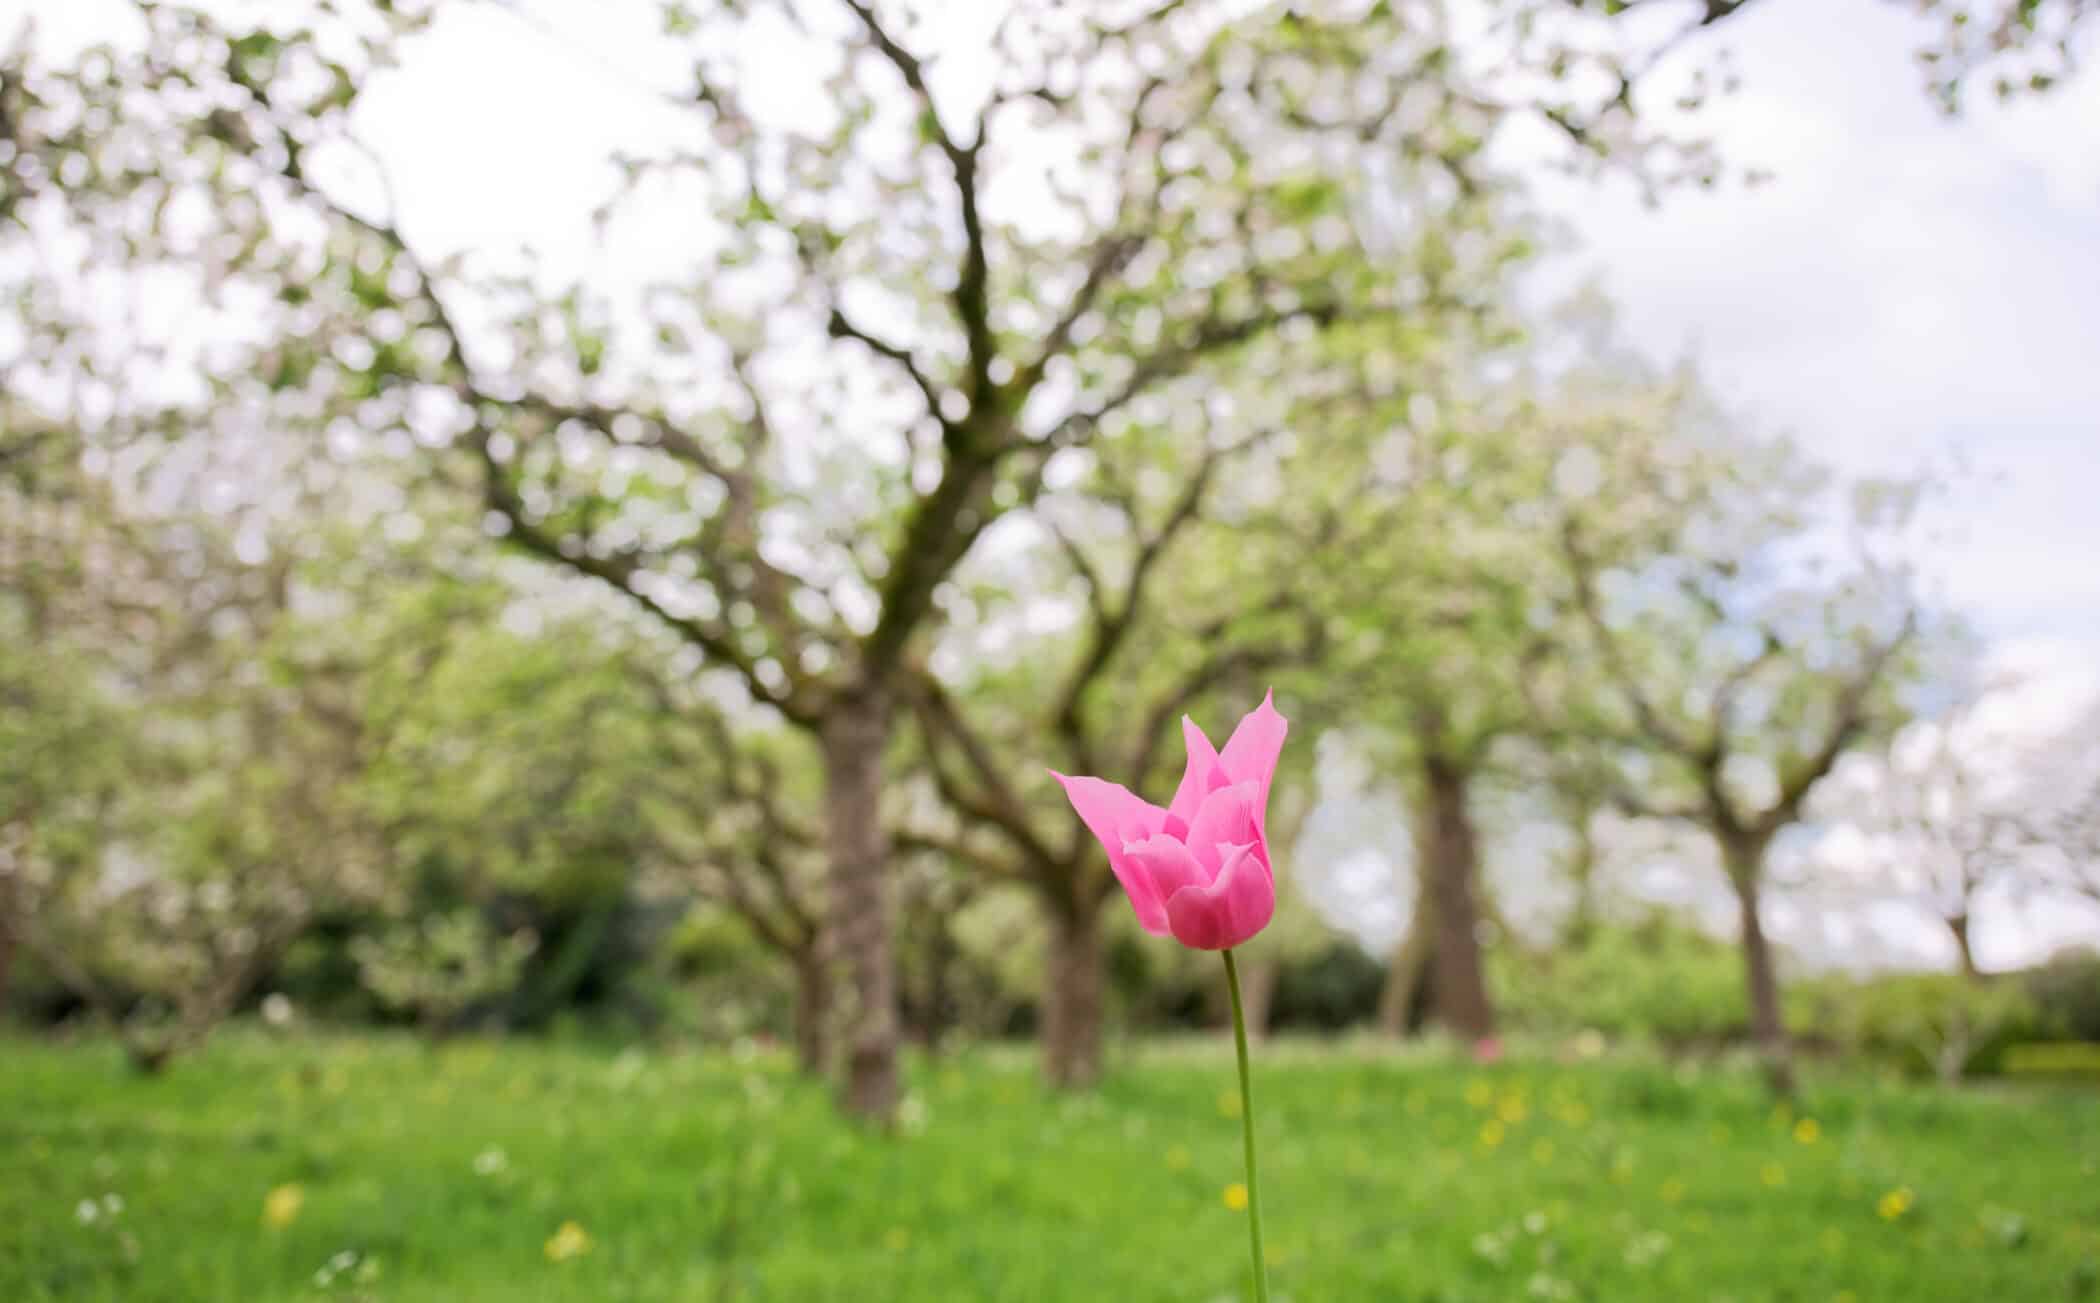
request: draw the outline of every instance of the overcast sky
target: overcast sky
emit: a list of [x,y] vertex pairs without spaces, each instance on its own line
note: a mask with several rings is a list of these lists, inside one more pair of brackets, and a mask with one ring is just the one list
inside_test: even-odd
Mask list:
[[1554,187],[1551,194],[1586,246],[1577,256],[1622,307],[1627,330],[1659,356],[1693,350],[1727,395],[1769,425],[1795,432],[1822,454],[1864,470],[1909,470],[1962,450],[1983,474],[1961,514],[1962,546],[1944,556],[1945,577],[1961,605],[1995,637],[2063,640],[2100,659],[2100,75],[2089,75],[2052,96],[2001,108],[1979,94],[1969,115],[1951,122],[1927,100],[1908,54],[1924,33],[1899,5],[1771,0],[1722,29],[1743,74],[1744,90],[1709,113],[1726,156],[1774,170],[1775,181],[1757,190],[1678,194],[1650,211],[1624,189]]

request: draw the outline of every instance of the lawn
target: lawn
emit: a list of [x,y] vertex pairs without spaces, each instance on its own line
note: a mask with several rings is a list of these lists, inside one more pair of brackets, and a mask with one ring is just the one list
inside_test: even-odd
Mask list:
[[[672,1053],[530,1043],[425,1045],[386,1037],[275,1039],[244,1031],[153,1081],[125,1074],[111,1050],[0,1042],[0,1300],[262,1300],[337,1298],[384,1300],[1232,1300],[1244,1289],[1244,1221],[1227,1204],[1240,1171],[1229,1046],[1164,1046],[1123,1062],[1097,1095],[1046,1097],[1020,1050],[984,1051],[915,1066],[901,1135],[867,1136],[834,1119],[825,1096],[770,1054]],[[1775,1109],[1747,1073],[1636,1062],[1509,1061],[1487,1069],[1434,1057],[1287,1044],[1265,1049],[1256,1071],[1274,1277],[1278,1300],[2047,1300],[2092,1296],[2100,1253],[2100,1097],[2063,1090],[1942,1092],[1860,1076],[1811,1075],[1798,1110]]]

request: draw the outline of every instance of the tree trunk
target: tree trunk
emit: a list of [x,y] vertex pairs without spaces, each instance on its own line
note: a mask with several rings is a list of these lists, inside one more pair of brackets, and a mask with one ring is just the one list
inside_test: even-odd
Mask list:
[[823,725],[834,945],[849,977],[851,1015],[842,1106],[850,1116],[886,1124],[893,1119],[898,1099],[899,1019],[887,866],[887,845],[879,809],[885,752],[892,723],[888,699],[879,691],[865,689],[839,702]]
[[1408,931],[1394,951],[1381,992],[1378,1011],[1378,1025],[1383,1033],[1396,1038],[1404,1036],[1409,1030],[1412,1012],[1426,972],[1432,949],[1434,904],[1424,883],[1418,886],[1416,912]]
[[1970,928],[1971,920],[1965,912],[1948,918],[1946,922],[1957,949],[1960,973],[1965,978],[1973,982],[1981,980],[1981,972],[1977,965],[1973,952]]
[[1478,935],[1479,915],[1475,897],[1478,849],[1467,801],[1470,775],[1464,768],[1432,753],[1425,762],[1420,862],[1434,909],[1433,1000],[1436,1019],[1454,1034],[1473,1042],[1494,1035],[1494,1016],[1485,981]]
[[1101,937],[1101,904],[1096,901],[1054,906],[1050,912],[1051,927],[1045,965],[1042,1004],[1042,1030],[1045,1074],[1050,1085],[1060,1089],[1084,1089],[1098,1082],[1102,1065],[1105,976]]
[[954,1020],[952,985],[953,968],[960,952],[949,925],[955,906],[948,899],[933,897],[927,901],[926,936],[924,953],[925,981],[921,1036],[925,1048],[930,1052],[939,1050]]
[[1599,857],[1593,832],[1586,817],[1575,829],[1577,844],[1569,863],[1569,874],[1573,897],[1569,913],[1563,929],[1563,947],[1572,949],[1584,947],[1596,934],[1598,919],[1596,872]]
[[832,981],[821,943],[816,943],[795,956],[794,965],[796,986],[793,1016],[793,1032],[799,1067],[809,1076],[821,1076],[829,1070],[831,1056],[830,1027],[833,1002]]
[[1777,976],[1770,944],[1763,929],[1760,908],[1760,884],[1764,846],[1752,839],[1724,843],[1723,848],[1729,876],[1739,902],[1741,945],[1743,950],[1752,1035],[1774,1091],[1790,1095],[1794,1087],[1790,1045],[1784,1022]]
[[18,893],[13,872],[0,873],[0,1019],[4,1019],[8,1011],[15,960],[19,949],[18,926],[16,920],[18,905]]

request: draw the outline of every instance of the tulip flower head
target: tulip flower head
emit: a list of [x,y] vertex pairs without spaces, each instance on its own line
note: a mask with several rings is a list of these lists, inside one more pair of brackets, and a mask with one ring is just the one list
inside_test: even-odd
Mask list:
[[1169,805],[1162,810],[1110,780],[1054,774],[1081,818],[1107,851],[1111,868],[1128,895],[1141,925],[1152,935],[1169,935],[1195,949],[1224,950],[1242,945],[1268,925],[1275,908],[1275,881],[1265,834],[1266,804],[1288,723],[1275,709],[1271,692],[1257,709],[1243,718],[1221,752],[1215,749],[1199,726],[1183,717],[1188,767]]

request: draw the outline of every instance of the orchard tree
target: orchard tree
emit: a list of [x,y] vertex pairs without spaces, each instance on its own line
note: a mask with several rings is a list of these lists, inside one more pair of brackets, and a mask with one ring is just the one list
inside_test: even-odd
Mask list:
[[1915,486],[1858,486],[1849,514],[1827,474],[1786,441],[1748,436],[1717,410],[1688,373],[1664,381],[1623,357],[1604,371],[1563,377],[1540,412],[1542,436],[1558,449],[1559,511],[1558,645],[1527,679],[1536,706],[1572,746],[1590,744],[1594,761],[1611,765],[1613,800],[1630,814],[1691,824],[1713,839],[1737,903],[1752,1032],[1778,1088],[1791,1089],[1791,1074],[1778,979],[1761,909],[1772,843],[1804,819],[1809,795],[1847,753],[1885,738],[1905,720],[1920,628],[1931,618],[1899,546],[1918,496]]
[[0,538],[0,617],[10,626],[0,685],[8,700],[9,755],[23,758],[0,783],[0,881],[10,946],[19,939],[69,992],[116,1028],[134,1064],[151,1072],[204,1039],[322,912],[375,900],[387,885],[372,829],[348,794],[367,741],[357,724],[355,669],[304,657],[311,644],[291,610],[297,582],[288,560],[243,564],[209,520],[126,516],[98,484],[76,482],[76,492],[25,499],[0,490],[10,527]]
[[1981,899],[1991,888],[2010,884],[2024,863],[2020,831],[2029,814],[2021,767],[2023,747],[1994,715],[2019,686],[2016,682],[1986,683],[1971,697],[1929,719],[1918,720],[1896,734],[1880,756],[1860,755],[1838,769],[1810,803],[1813,816],[1834,827],[1823,843],[1826,875],[1842,883],[1856,882],[1876,898],[1912,902],[1944,927],[1963,977],[1979,979],[1971,930]]
[[[1172,441],[1130,435],[1095,448],[1085,494],[1046,504],[1036,518],[1053,546],[1031,550],[977,601],[952,613],[953,627],[909,691],[937,804],[907,824],[909,844],[938,851],[990,878],[1021,883],[1041,902],[1047,939],[1040,1000],[1045,1075],[1055,1086],[1090,1086],[1101,1073],[1106,987],[1102,911],[1120,892],[1096,841],[1058,794],[1048,771],[1100,775],[1161,799],[1181,777],[1183,716],[1203,712],[1219,738],[1274,679],[1320,657],[1321,619],[1291,592],[1303,556],[1324,546],[1318,519],[1293,518],[1243,499],[1247,489],[1276,471],[1269,438],[1205,449],[1192,476],[1176,480]],[[1047,595],[1063,597],[1065,622],[1053,633],[1034,632]]]
[[2100,904],[2100,702],[2078,712],[2066,727],[2031,748],[2021,767],[2020,814],[2016,822],[2018,883],[2029,893],[2059,892]]
[[1369,741],[1385,775],[1398,780],[1412,805],[1413,856],[1418,891],[1408,933],[1395,954],[1391,1010],[1405,1009],[1421,974],[1428,977],[1432,1017],[1458,1036],[1475,1041],[1492,1035],[1496,1024],[1480,947],[1492,911],[1482,897],[1480,790],[1502,747],[1531,722],[1518,680],[1532,639],[1531,594],[1548,549],[1535,506],[1547,478],[1536,450],[1510,432],[1517,415],[1495,386],[1482,383],[1506,341],[1494,339],[1448,349],[1439,361],[1380,389],[1367,382],[1359,391],[1364,429],[1375,434],[1353,509],[1364,545],[1351,550],[1351,563],[1320,577],[1320,599],[1330,611],[1338,655],[1325,677],[1339,695],[1329,709]]

